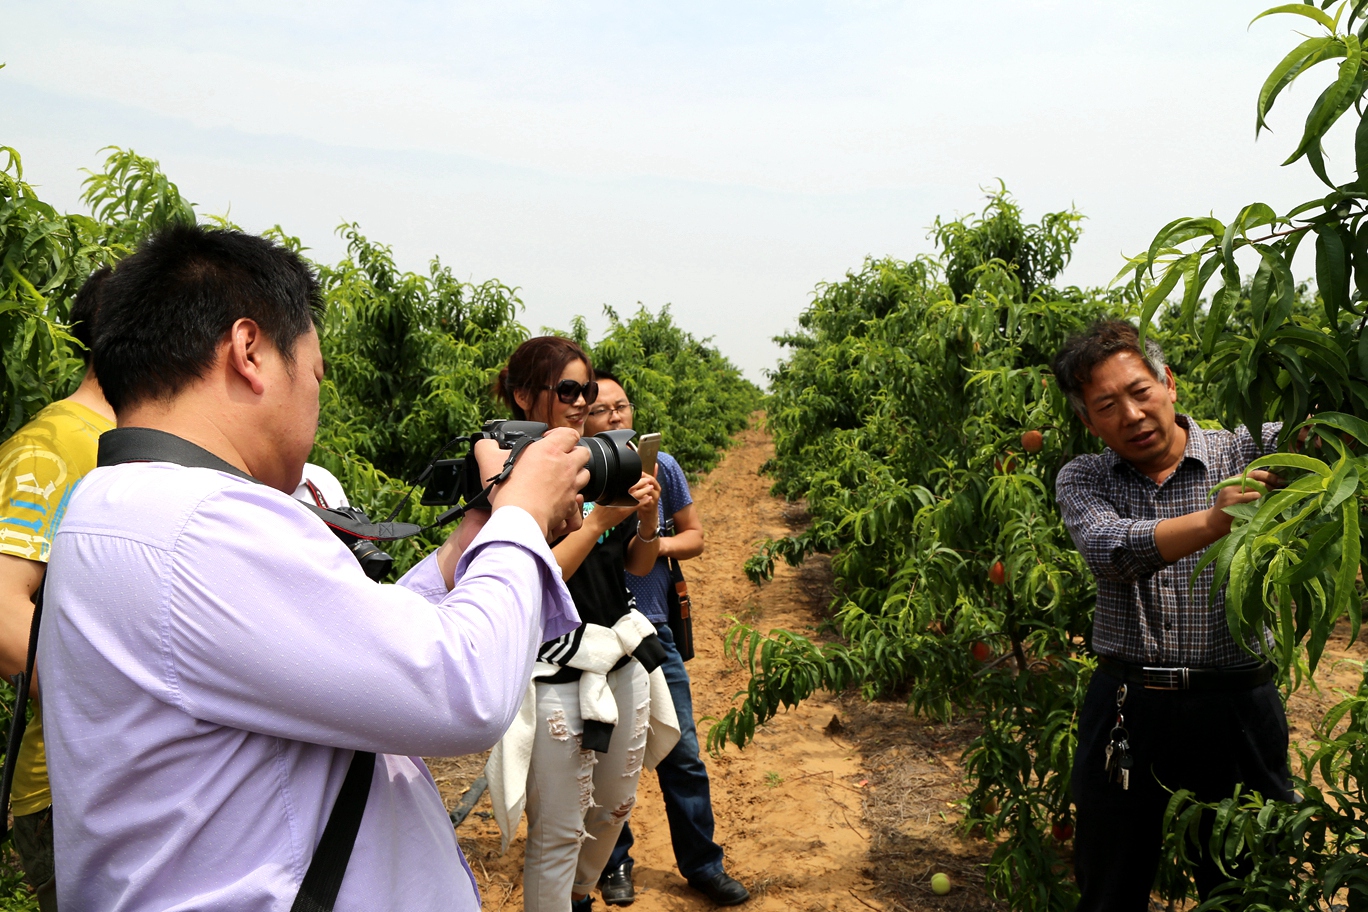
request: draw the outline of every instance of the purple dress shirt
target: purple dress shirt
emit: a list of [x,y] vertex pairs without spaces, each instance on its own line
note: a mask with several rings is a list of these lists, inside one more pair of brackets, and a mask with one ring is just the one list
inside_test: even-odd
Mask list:
[[342,910],[475,910],[479,895],[434,782],[418,755],[457,755],[485,750],[499,740],[519,709],[540,643],[578,627],[579,619],[538,526],[522,509],[504,508],[494,515],[459,562],[456,587],[448,592],[431,555],[395,585],[375,585],[325,525],[285,493],[213,470],[144,462],[97,469],[83,478],[51,548],[38,660],[53,794],[59,905],[84,912],[200,910],[289,910],[356,749],[378,753],[368,804],[336,907]]

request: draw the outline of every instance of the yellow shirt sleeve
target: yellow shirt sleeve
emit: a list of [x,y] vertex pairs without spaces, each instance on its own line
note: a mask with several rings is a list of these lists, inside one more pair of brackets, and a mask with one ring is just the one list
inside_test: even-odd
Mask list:
[[[96,466],[99,435],[113,426],[105,418],[75,403],[60,401],[46,407],[0,447],[0,553],[46,563],[53,538],[79,480]],[[46,768],[41,711],[36,713],[26,729],[16,762],[10,806],[16,817],[40,812],[52,803]]]
[[0,553],[46,563],[53,537],[79,479],[95,467],[99,435],[113,426],[109,421],[84,407],[64,400],[48,406],[0,446]]
[[69,483],[71,473],[61,456],[40,446],[22,445],[13,448],[0,463],[0,547],[0,553],[46,563],[51,541],[68,496],[75,487]]

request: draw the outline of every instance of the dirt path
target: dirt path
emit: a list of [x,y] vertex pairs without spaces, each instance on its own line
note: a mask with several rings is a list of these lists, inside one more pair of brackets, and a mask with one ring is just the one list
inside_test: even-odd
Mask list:
[[[982,869],[993,848],[987,841],[957,835],[958,802],[966,792],[959,756],[976,731],[972,720],[940,725],[912,717],[901,704],[866,704],[853,695],[818,695],[759,730],[752,746],[706,759],[711,775],[718,841],[726,849],[728,871],[748,885],[755,897],[747,909],[836,912],[1005,909],[985,894]],[[767,630],[815,631],[830,602],[830,572],[825,558],[811,558],[801,569],[780,566],[773,581],[757,590],[739,570],[758,540],[795,532],[803,520],[801,511],[769,496],[770,482],[757,473],[773,450],[766,432],[753,427],[693,491],[707,535],[707,552],[685,565],[695,609],[696,658],[689,663],[697,718],[722,715],[747,683],[746,673],[723,653],[723,637],[733,617]],[[632,912],[688,912],[715,908],[687,887],[675,868],[658,785],[653,774],[643,776],[634,815],[637,899]],[[488,910],[520,910],[524,826],[504,857],[486,795],[457,833],[475,872]],[[1304,686],[1288,704],[1293,743],[1308,739],[1315,721],[1339,698],[1335,689],[1354,689],[1359,681],[1356,663],[1368,658],[1364,644],[1348,647],[1344,630],[1328,646],[1317,679],[1321,690]],[[450,807],[454,806],[483,766],[483,757],[428,761]],[[948,896],[933,896],[928,882],[935,871],[947,872],[955,885]]]

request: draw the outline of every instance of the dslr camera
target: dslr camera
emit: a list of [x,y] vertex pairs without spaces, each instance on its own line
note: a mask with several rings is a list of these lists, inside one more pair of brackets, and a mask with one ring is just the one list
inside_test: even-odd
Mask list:
[[[430,506],[459,506],[464,511],[488,506],[487,494],[491,486],[506,477],[527,445],[543,437],[549,428],[545,423],[513,420],[490,420],[481,431],[469,436],[470,450],[464,458],[435,460],[417,481],[426,488],[420,503]],[[636,500],[627,492],[641,478],[642,461],[628,443],[636,433],[631,429],[619,429],[580,439],[577,445],[590,451],[589,482],[581,491],[585,500],[606,506],[636,506]],[[495,440],[502,449],[510,451],[502,473],[492,479],[482,479],[474,453],[475,444],[482,440]]]
[[[393,559],[375,543],[411,537],[428,528],[447,524],[470,510],[489,507],[488,495],[493,486],[507,478],[525,447],[545,435],[548,425],[536,422],[509,420],[488,421],[480,432],[450,441],[447,446],[468,441],[470,448],[465,457],[433,460],[417,479],[416,486],[424,486],[423,506],[450,506],[428,527],[392,521],[402,508],[402,502],[385,522],[373,523],[360,509],[350,507],[328,509],[307,504],[349,548],[368,577],[381,582],[392,569]],[[627,491],[642,477],[642,461],[628,443],[636,432],[622,428],[579,440],[578,445],[590,451],[589,482],[581,491],[585,499],[606,506],[635,506],[637,502]],[[493,440],[510,452],[500,473],[489,479],[482,479],[474,453],[475,444],[482,440]]]

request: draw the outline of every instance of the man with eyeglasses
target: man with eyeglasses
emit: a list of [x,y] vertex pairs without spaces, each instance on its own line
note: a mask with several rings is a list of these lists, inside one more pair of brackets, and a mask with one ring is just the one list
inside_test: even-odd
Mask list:
[[[1079,713],[1071,792],[1077,813],[1073,863],[1080,892],[1079,912],[1146,912],[1164,848],[1163,823],[1173,789],[1188,789],[1201,801],[1217,802],[1238,792],[1256,792],[1271,800],[1294,801],[1288,769],[1288,727],[1266,636],[1236,640],[1226,622],[1225,585],[1212,589],[1213,567],[1197,571],[1204,551],[1231,531],[1233,505],[1258,501],[1261,492],[1218,483],[1242,475],[1253,460],[1275,448],[1281,424],[1231,431],[1205,429],[1175,410],[1177,384],[1158,344],[1125,321],[1107,319],[1068,339],[1052,364],[1054,377],[1082,424],[1107,445],[1102,453],[1078,455],[1060,470],[1055,487],[1063,521],[1097,581],[1096,608],[1089,643],[1098,660]],[[1194,875],[1198,896],[1204,900],[1232,879],[1213,854],[1202,850]],[[1282,484],[1275,474],[1256,469],[1248,475],[1262,487]],[[1211,816],[1201,826],[1210,834]]]
[[[668,623],[668,590],[673,585],[667,560],[685,560],[701,555],[704,545],[702,526],[690,494],[686,476],[675,459],[662,451],[657,460],[657,477],[661,485],[660,529],[673,528],[674,534],[661,537],[657,562],[646,577],[626,573],[627,585],[635,597],[638,609],[654,624],[667,656],[661,667],[673,698],[682,736],[672,751],[655,769],[659,779],[678,868],[691,886],[722,906],[736,905],[751,898],[746,888],[723,870],[723,850],[714,840],[714,821],[707,770],[701,759],[695,726],[689,677]],[[633,426],[633,409],[619,380],[609,372],[597,370],[598,396],[589,409],[585,426],[586,435]],[[598,885],[605,904],[629,906],[634,900],[630,851],[634,841],[629,824],[625,825]]]

